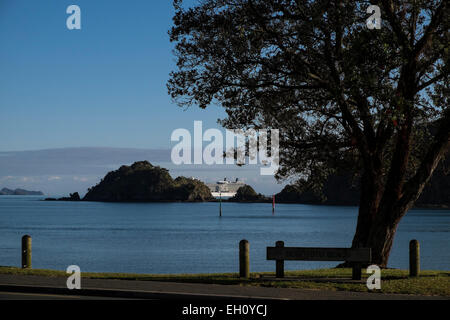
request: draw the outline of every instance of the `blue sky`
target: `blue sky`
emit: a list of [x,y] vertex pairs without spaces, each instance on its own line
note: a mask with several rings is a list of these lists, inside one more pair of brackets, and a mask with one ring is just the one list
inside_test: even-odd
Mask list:
[[[106,1],[102,0],[42,0],[38,1],[20,0],[0,0],[0,119],[0,151],[35,150],[49,148],[92,146],[144,148],[170,148],[170,133],[177,128],[191,128],[194,120],[203,120],[205,127],[217,127],[216,120],[224,116],[223,110],[218,107],[202,110],[194,108],[185,111],[175,105],[167,94],[166,83],[170,71],[174,69],[174,59],[168,33],[174,12],[171,1],[163,0]],[[68,30],[66,26],[66,8],[71,4],[77,4],[81,9],[82,30]]]
[[[166,84],[170,73],[176,66],[168,34],[174,11],[170,0],[70,0],[0,0],[0,137],[0,187],[18,187],[41,190],[48,194],[59,195],[75,191],[84,193],[88,187],[96,184],[103,175],[121,165],[140,160],[147,160],[170,169],[173,176],[195,176],[207,181],[214,181],[227,176],[231,179],[237,177],[248,182],[259,192],[269,194],[281,189],[272,176],[259,176],[259,168],[230,166],[210,167],[205,165],[176,167],[155,148],[169,150],[177,143],[169,141],[172,131],[183,127],[193,132],[194,120],[203,120],[203,129],[218,128],[217,119],[225,117],[225,112],[217,106],[204,110],[195,107],[184,110],[175,105],[167,93]],[[67,6],[77,4],[81,9],[81,30],[67,30]]]

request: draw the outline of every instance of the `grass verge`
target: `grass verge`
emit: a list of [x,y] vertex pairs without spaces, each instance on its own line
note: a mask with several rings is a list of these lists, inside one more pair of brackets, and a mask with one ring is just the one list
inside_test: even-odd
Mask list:
[[[250,279],[240,279],[237,273],[197,274],[140,274],[118,273],[98,273],[82,272],[82,278],[154,281],[163,281],[236,285],[291,288],[350,291],[361,292],[385,293],[446,296],[450,296],[450,271],[421,271],[421,276],[414,278],[409,278],[407,270],[385,269],[381,271],[381,290],[369,290],[366,285],[367,275],[363,275],[362,282],[351,281],[351,269],[343,268],[327,269],[292,271],[286,271],[284,280],[274,279],[274,272],[251,273]],[[0,274],[31,275],[36,275],[54,277],[68,277],[64,271],[37,269],[23,269],[15,267],[0,267]]]

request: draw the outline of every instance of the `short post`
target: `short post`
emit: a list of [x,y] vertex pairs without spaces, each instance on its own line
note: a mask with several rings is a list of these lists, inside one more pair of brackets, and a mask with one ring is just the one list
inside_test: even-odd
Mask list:
[[353,263],[352,270],[352,280],[361,280],[362,278],[362,267],[361,263]]
[[[276,260],[276,278],[283,278],[284,276],[284,260]],[[280,248],[284,247],[284,241],[277,241],[276,243],[276,247]]]
[[[352,265],[352,280],[361,280],[362,278],[362,264],[358,262],[354,262],[350,265]],[[355,248],[358,248],[363,247],[361,242],[357,242],[359,243],[356,243]]]
[[415,277],[419,276],[420,270],[420,246],[419,241],[414,239],[410,241],[409,248],[409,261],[410,275],[411,277]]
[[22,238],[22,268],[31,268],[32,266],[32,240],[31,236],[25,234]]
[[249,263],[250,265],[249,250],[249,242],[244,239],[240,241],[239,246],[239,263],[240,277],[243,278],[249,278],[250,276],[250,270]]

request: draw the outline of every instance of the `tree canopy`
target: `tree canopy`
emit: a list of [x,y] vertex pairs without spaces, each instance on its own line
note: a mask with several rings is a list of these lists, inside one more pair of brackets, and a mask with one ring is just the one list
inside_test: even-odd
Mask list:
[[[172,72],[168,85],[169,94],[182,106],[197,105],[204,108],[210,105],[219,105],[225,108],[228,117],[220,122],[227,128],[272,128],[280,130],[280,167],[277,178],[298,178],[317,186],[324,178],[341,166],[354,168],[361,177],[362,192],[358,227],[353,244],[378,246],[380,264],[385,265],[391,243],[372,244],[374,237],[387,237],[393,230],[376,231],[370,226],[384,224],[395,231],[394,227],[419,196],[439,162],[446,154],[450,145],[449,70],[449,2],[444,0],[384,1],[280,0],[205,0],[190,8],[184,8],[181,1],[176,0],[174,22],[170,35],[177,59],[177,70]],[[371,14],[366,11],[371,4],[381,8],[381,29],[369,29],[365,22]]]

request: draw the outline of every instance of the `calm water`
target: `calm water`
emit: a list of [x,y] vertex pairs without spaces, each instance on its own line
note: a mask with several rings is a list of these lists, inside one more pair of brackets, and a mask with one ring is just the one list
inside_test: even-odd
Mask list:
[[[20,266],[20,244],[22,235],[31,234],[33,241],[33,267],[65,270],[68,265],[74,264],[79,265],[82,271],[155,273],[238,272],[238,242],[245,237],[250,241],[251,271],[265,271],[274,270],[275,262],[265,260],[265,247],[274,245],[276,240],[284,240],[286,246],[325,246],[346,247],[350,245],[355,227],[357,207],[335,207],[277,204],[275,216],[271,211],[271,204],[245,204],[223,203],[223,218],[218,218],[218,203],[174,203],[124,204],[81,202],[43,202],[40,197],[0,196],[0,265]],[[417,239],[421,242],[422,269],[450,269],[450,210],[413,210],[401,221],[390,260],[390,267],[408,268],[408,243],[410,239]],[[335,262],[299,262],[286,262],[286,269],[306,269],[335,266]]]

